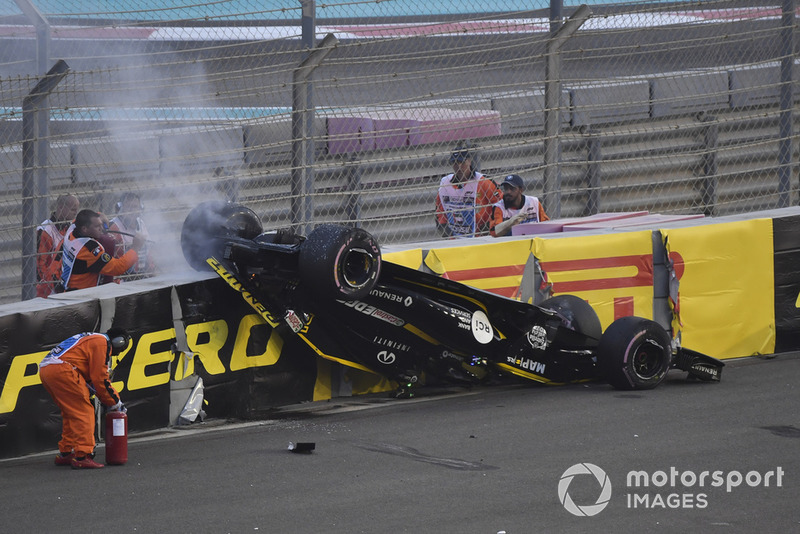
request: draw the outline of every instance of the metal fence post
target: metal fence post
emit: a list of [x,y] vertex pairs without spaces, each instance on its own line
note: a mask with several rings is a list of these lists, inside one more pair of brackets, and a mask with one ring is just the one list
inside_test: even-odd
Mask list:
[[[545,130],[544,147],[544,189],[543,200],[545,208],[552,218],[560,218],[561,208],[560,144],[559,134],[560,124],[560,98],[561,88],[560,49],[563,45],[591,15],[591,11],[584,3],[575,12],[560,28],[553,33],[547,44],[545,82],[545,113],[544,126]],[[551,29],[558,25],[551,21]]]
[[22,127],[23,134],[22,153],[23,164],[22,185],[22,301],[37,296],[35,287],[37,281],[36,264],[37,244],[35,227],[43,216],[36,211],[37,204],[44,195],[40,188],[41,179],[37,179],[37,163],[41,163],[35,151],[38,145],[36,127],[42,103],[63,78],[66,74],[69,68],[66,62],[59,60],[47,74],[40,80],[23,100],[22,105],[23,114]]
[[795,0],[783,0],[780,38],[781,42],[780,47],[781,52],[780,75],[781,82],[780,87],[779,150],[778,187],[778,207],[788,207],[791,203],[791,180],[793,167],[792,163],[793,125],[792,127],[793,89],[794,37],[795,11]]
[[309,106],[310,77],[313,72],[334,48],[339,40],[332,34],[327,34],[318,47],[312,50],[294,71],[293,76],[292,145],[291,194],[291,223],[297,226],[300,233],[308,234],[314,214],[313,199],[315,177],[314,172],[314,121],[313,107]]

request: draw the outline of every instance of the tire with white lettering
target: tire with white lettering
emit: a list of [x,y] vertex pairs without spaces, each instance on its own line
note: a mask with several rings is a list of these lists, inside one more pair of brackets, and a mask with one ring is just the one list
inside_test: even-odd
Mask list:
[[664,328],[656,322],[640,317],[629,316],[615,320],[602,335],[598,349],[598,363],[605,379],[616,389],[627,390],[639,390],[656,388],[665,378],[671,366],[672,354],[670,336]]
[[586,301],[574,295],[565,294],[553,297],[544,301],[537,306],[557,312],[561,317],[565,327],[580,333],[597,341],[601,339],[602,327],[596,312]]
[[329,224],[324,224],[315,228],[301,245],[299,255],[299,271],[301,283],[310,295],[330,299],[357,300],[367,296],[377,282],[381,266],[381,254],[379,246],[371,234],[362,229]]
[[220,256],[224,247],[225,238],[234,237],[245,239],[252,239],[262,233],[263,229],[260,217],[250,209],[239,204],[222,201],[208,201],[200,204],[191,210],[184,221],[181,233],[181,245],[184,256],[191,267],[199,271],[211,270],[205,259],[211,256]]

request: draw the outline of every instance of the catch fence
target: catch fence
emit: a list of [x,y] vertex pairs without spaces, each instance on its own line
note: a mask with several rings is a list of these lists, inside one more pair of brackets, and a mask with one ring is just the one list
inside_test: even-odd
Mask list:
[[523,176],[529,194],[540,196],[550,216],[571,217],[606,211],[646,210],[667,214],[725,215],[793,205],[798,203],[796,21],[793,0],[777,5],[746,0],[686,2],[608,3],[562,6],[564,25],[550,24],[558,5],[519,1],[411,2],[407,0],[328,3],[244,0],[190,4],[175,0],[152,6],[145,1],[115,2],[113,12],[88,11],[98,4],[59,0],[2,0],[0,12],[0,303],[32,296],[35,226],[50,215],[54,199],[67,192],[79,196],[82,206],[113,214],[121,194],[131,190],[140,196],[161,270],[186,269],[178,243],[182,218],[200,201],[221,197],[246,204],[262,216],[265,228],[293,226],[304,232],[320,221],[361,225],[386,244],[435,240],[434,201],[441,176],[452,172],[448,157],[455,144],[467,140],[478,147],[476,162],[482,172],[498,181],[511,172]]

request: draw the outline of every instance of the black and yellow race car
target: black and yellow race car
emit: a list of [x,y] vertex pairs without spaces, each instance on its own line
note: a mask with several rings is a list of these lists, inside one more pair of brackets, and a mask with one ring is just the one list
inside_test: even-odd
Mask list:
[[588,303],[574,295],[557,295],[535,306],[383,260],[378,242],[364,229],[328,224],[319,225],[305,237],[287,229],[264,232],[259,215],[243,205],[213,200],[196,206],[185,219],[181,236],[182,253],[195,270],[214,270],[272,326],[289,335],[297,335],[321,357],[384,376],[399,383],[398,395],[409,395],[417,385],[442,382],[479,383],[495,376],[515,376],[547,384],[562,384],[603,379],[617,389],[654,389],[673,367],[688,373],[688,377],[705,381],[719,381],[724,363],[714,358],[676,345],[665,328],[651,320],[634,316],[617,319],[603,332],[597,315]]

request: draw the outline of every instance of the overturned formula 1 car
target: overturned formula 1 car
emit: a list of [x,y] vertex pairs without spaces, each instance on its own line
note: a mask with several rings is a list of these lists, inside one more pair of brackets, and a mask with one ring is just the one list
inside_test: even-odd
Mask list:
[[181,243],[185,258],[195,270],[214,270],[274,328],[289,328],[320,356],[356,368],[382,375],[399,383],[398,395],[410,395],[415,384],[446,381],[477,383],[498,372],[552,385],[602,379],[619,389],[651,389],[663,381],[671,367],[686,371],[689,377],[707,381],[719,381],[724,364],[715,358],[674,345],[667,331],[656,322],[640,317],[626,317],[616,320],[603,332],[597,315],[588,303],[573,295],[558,295],[534,306],[382,260],[380,248],[370,234],[361,229],[328,224],[317,226],[306,238],[287,230],[264,232],[258,215],[242,205],[213,200],[199,205],[190,212],[183,225]]

